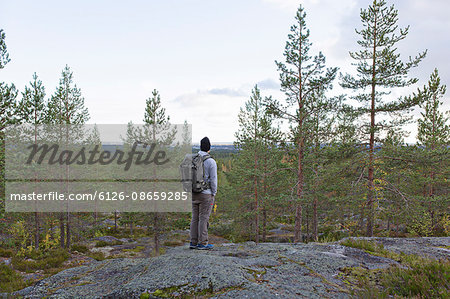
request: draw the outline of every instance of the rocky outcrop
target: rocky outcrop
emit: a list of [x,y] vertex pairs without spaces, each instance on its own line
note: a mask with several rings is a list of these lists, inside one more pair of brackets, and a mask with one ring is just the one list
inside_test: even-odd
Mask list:
[[[166,254],[155,258],[130,258],[112,259],[62,271],[14,294],[28,298],[116,298],[193,297],[198,296],[226,298],[271,298],[275,297],[288,298],[346,298],[350,296],[349,288],[340,278],[340,269],[359,266],[370,269],[385,268],[397,262],[393,260],[373,255],[361,250],[343,246],[338,243],[281,244],[271,243],[256,244],[252,242],[239,244],[223,244],[210,251],[190,250],[187,245],[169,249]],[[450,238],[415,238],[407,239],[373,238],[385,245],[386,249],[425,255],[436,258],[449,258]]]

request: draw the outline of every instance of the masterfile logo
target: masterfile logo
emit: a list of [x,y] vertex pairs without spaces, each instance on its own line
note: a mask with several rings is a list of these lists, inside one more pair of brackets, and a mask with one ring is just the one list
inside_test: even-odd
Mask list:
[[106,212],[110,211],[137,212],[182,212],[189,211],[190,194],[185,193],[180,182],[179,166],[185,155],[192,152],[190,126],[180,125],[171,125],[162,127],[147,125],[56,125],[52,124],[36,125],[25,124],[8,127],[5,131],[6,210],[13,212],[58,212],[67,210],[81,212]]

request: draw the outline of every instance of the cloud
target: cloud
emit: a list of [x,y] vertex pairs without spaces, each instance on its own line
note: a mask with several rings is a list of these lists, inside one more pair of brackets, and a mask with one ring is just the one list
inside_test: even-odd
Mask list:
[[316,4],[320,2],[320,0],[300,0],[302,1],[294,0],[263,0],[263,2],[273,4],[283,9],[291,11],[294,9],[294,10],[298,8],[301,3],[303,5],[308,4]]
[[174,120],[176,120],[181,123],[185,120],[193,126],[192,136],[194,141],[204,136],[209,136],[211,140],[220,141],[229,141],[234,139],[234,133],[238,128],[237,116],[239,112],[240,107],[242,107],[249,96],[250,90],[247,91],[243,88],[212,88],[179,95],[169,102],[168,109]]
[[205,93],[215,95],[224,95],[234,97],[238,97],[247,95],[248,94],[240,90],[229,88],[213,88],[206,91],[205,92]]
[[280,84],[276,81],[270,78],[267,78],[257,83],[258,87],[262,90],[279,90],[280,88]]

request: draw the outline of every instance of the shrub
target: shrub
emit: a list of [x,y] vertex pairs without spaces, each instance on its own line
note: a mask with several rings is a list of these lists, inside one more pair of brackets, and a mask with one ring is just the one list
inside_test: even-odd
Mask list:
[[87,255],[90,257],[98,261],[103,261],[105,258],[105,256],[103,252],[91,252]]
[[184,230],[185,229],[189,229],[190,225],[190,216],[184,216],[183,218],[179,218],[174,221],[173,222],[173,227],[176,229],[180,229]]
[[393,255],[398,255],[385,249],[383,244],[363,239],[355,239],[349,238],[340,242],[340,244],[344,246],[351,247],[363,250],[369,253],[379,255],[390,258],[393,258]]
[[414,259],[409,259],[409,267],[392,266],[386,270],[382,271],[375,280],[378,280],[378,286],[373,284],[368,284],[367,281],[360,280],[360,286],[362,289],[358,293],[358,297],[363,298],[388,298],[392,297],[397,298],[447,298],[450,291],[449,281],[450,277],[450,260],[433,260],[417,257]]
[[83,253],[87,253],[89,250],[87,246],[82,244],[73,244],[71,247],[71,251],[77,251]]
[[430,213],[425,211],[418,211],[412,215],[407,225],[408,229],[408,231],[412,233],[416,236],[420,236],[422,237],[431,236],[432,234],[432,228],[431,224],[432,222]]
[[13,255],[13,251],[10,249],[5,249],[0,247],[0,257],[12,257]]
[[8,266],[3,264],[0,264],[0,292],[12,292],[26,287],[27,283],[23,281],[22,277],[13,270]]
[[20,271],[27,272],[33,272],[37,270],[40,270],[59,267],[67,260],[69,256],[68,252],[63,249],[55,249],[44,253],[36,252],[36,251],[31,255],[37,260],[29,260],[25,259],[31,257],[29,256],[24,257],[15,255],[17,256],[12,257],[12,264],[14,268]]
[[95,247],[103,247],[107,246],[122,245],[123,243],[122,241],[118,240],[117,240],[113,242],[99,241],[96,242]]
[[[391,296],[398,297],[396,296],[411,298],[447,298],[450,291],[450,261],[429,259],[414,255],[409,255],[402,253],[395,253],[385,249],[383,245],[375,242],[362,239],[347,239],[341,242],[342,245],[361,249],[373,254],[397,260],[403,266],[392,266],[385,270],[377,270],[379,271],[359,269],[365,273],[356,276],[358,276],[360,290],[358,296],[362,298],[385,298]],[[377,276],[370,280],[378,283],[378,286],[373,283],[368,283],[367,278],[373,275]]]

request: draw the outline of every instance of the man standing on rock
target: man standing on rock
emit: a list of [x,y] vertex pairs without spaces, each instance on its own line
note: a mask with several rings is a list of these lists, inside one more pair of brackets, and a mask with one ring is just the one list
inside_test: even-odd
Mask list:
[[208,224],[210,215],[214,204],[215,196],[217,192],[217,165],[215,160],[209,156],[211,145],[208,137],[204,137],[200,143],[200,151],[197,153],[202,157],[203,161],[204,179],[208,186],[208,188],[198,193],[192,193],[192,218],[190,228],[190,248],[193,249],[208,250],[213,248],[213,245],[208,243]]

